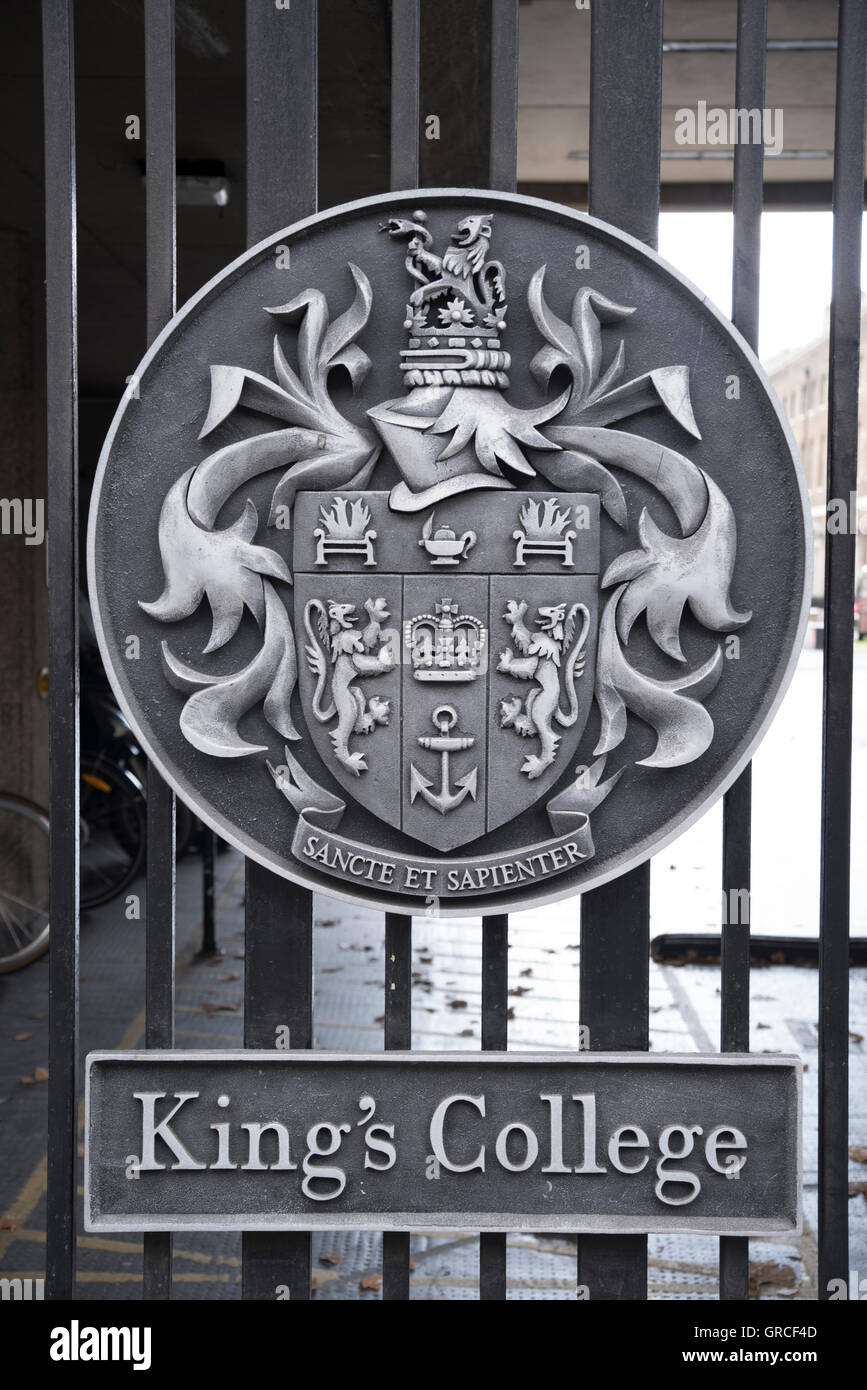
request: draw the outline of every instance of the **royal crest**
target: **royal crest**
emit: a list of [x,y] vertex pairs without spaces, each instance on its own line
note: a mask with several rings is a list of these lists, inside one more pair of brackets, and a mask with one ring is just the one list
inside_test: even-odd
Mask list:
[[[197,455],[175,458],[158,515],[139,506],[159,550],[161,575],[143,577],[122,628],[145,622],[164,699],[159,716],[163,736],[188,749],[218,798],[220,766],[260,805],[251,834],[270,841],[265,861],[302,880],[404,908],[433,895],[447,909],[468,893],[522,901],[593,881],[594,866],[629,862],[622,840],[623,812],[638,806],[646,843],[655,819],[646,798],[668,798],[668,825],[688,799],[682,770],[713,762],[722,719],[727,768],[745,735],[735,695],[714,701],[715,686],[745,680],[747,667],[725,659],[748,643],[758,592],[738,571],[739,535],[727,470],[738,466],[725,436],[705,437],[693,409],[693,377],[702,343],[728,342],[721,327],[696,338],[679,309],[686,291],[670,291],[655,319],[646,296],[627,297],[615,267],[629,263],[664,287],[667,273],[646,253],[570,213],[561,224],[597,248],[596,270],[578,270],[555,220],[500,194],[422,193],[333,217],[354,219],[353,262],[323,251],[323,284],[273,270],[245,325],[246,362],[213,360]],[[774,464],[792,510],[799,498],[784,440]],[[787,548],[762,487],[764,546]],[[784,634],[768,627],[752,661],[769,660]],[[736,348],[714,348],[722,366],[752,372]],[[526,231],[534,216],[545,229],[545,255]],[[145,394],[140,409],[160,436],[160,418]],[[754,410],[750,438],[772,438]],[[701,391],[702,402],[723,390],[714,377]],[[243,815],[228,799],[223,820]],[[696,301],[702,323],[715,311]]]

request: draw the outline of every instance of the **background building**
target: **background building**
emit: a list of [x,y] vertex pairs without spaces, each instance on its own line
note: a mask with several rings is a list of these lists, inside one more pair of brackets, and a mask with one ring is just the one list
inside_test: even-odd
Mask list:
[[[826,330],[822,337],[773,359],[767,365],[769,375],[788,417],[803,461],[813,521],[814,566],[813,595],[820,598],[824,591],[826,502],[829,342],[826,316]],[[862,295],[862,329],[859,382],[858,472],[856,508],[858,531],[856,542],[856,574],[867,562],[867,430],[863,408],[864,397],[867,390],[867,358],[864,335],[867,324],[867,296]],[[842,499],[848,508],[849,499]]]

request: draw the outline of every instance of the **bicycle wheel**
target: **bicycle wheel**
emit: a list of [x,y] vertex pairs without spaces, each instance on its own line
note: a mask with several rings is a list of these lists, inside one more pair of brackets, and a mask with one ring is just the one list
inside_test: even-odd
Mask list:
[[80,861],[80,900],[82,909],[94,908],[110,901],[121,894],[138,876],[144,863],[146,824],[145,800],[142,787],[133,775],[101,760],[90,760],[82,763],[80,788],[81,800],[82,839]]
[[49,822],[46,812],[26,798],[0,792],[0,973],[7,973],[27,965],[45,952],[49,943]]

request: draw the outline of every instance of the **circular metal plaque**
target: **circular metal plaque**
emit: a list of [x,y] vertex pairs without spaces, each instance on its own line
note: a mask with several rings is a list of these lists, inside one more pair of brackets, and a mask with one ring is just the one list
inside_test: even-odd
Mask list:
[[247,855],[312,889],[395,911],[454,914],[515,910],[595,886],[644,860],[696,819],[746,765],[782,696],[802,641],[809,595],[807,499],[791,435],[758,362],[725,318],[655,254],[610,226],[543,201],[475,190],[429,190],[362,200],[284,229],[229,266],[180,311],[145,356],[115,417],[99,464],[89,526],[89,582],[102,654],[121,706],[162,775],[203,819]]

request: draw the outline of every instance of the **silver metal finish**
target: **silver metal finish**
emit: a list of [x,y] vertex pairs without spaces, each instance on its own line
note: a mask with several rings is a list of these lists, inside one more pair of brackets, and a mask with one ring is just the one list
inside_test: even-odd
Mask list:
[[[806,622],[809,570],[805,493],[788,427],[754,356],[722,316],[652,252],[610,226],[537,200],[459,189],[385,195],[311,218],[253,249],[196,296],[156,343],[138,371],[139,398],[122,404],[100,462],[88,536],[90,581],[102,649],[121,703],[158,767],[202,817],[251,856],[309,887],[411,914],[432,897],[443,914],[515,909],[599,885],[659,849],[727,787],[752,753],[790,676]],[[129,526],[145,528],[144,563],[133,579],[116,582]],[[296,248],[289,299],[273,251]],[[137,631],[145,660],[126,661],[123,642]],[[251,436],[254,414],[280,423]],[[401,375],[404,396],[377,401]],[[421,751],[440,755],[437,776]]]
[[88,1058],[84,1214],[88,1230],[341,1228],[519,1230],[598,1231],[800,1233],[801,1060],[785,1056],[519,1053],[284,1053],[272,1051],[95,1053]]

